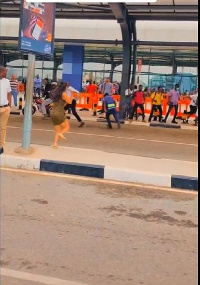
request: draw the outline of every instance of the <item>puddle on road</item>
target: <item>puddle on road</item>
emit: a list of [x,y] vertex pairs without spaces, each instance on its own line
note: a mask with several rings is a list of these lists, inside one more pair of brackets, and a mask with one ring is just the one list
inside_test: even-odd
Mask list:
[[183,216],[187,214],[185,211],[174,211],[174,213],[178,215]]
[[191,201],[196,199],[196,196],[194,196],[187,194],[175,192],[170,192],[162,190],[156,189],[148,189],[144,187],[140,186],[115,185],[109,185],[100,184],[100,183],[96,185],[98,194],[105,195],[109,196],[113,198],[128,198],[141,197],[147,199],[167,199],[172,200],[176,202],[185,201]]
[[142,220],[148,222],[167,223],[169,225],[181,227],[190,228],[196,228],[199,226],[198,225],[189,220],[179,220],[175,218],[170,216],[165,212],[162,210],[154,210],[147,214],[142,213],[140,208],[126,209],[125,207],[121,206],[108,206],[110,207],[99,208],[100,210],[105,211],[110,214],[111,214],[111,217],[127,216],[128,217],[137,219]]
[[45,205],[49,203],[48,202],[47,200],[39,199],[32,199],[31,201],[35,202],[39,204]]
[[106,183],[90,181],[90,180],[86,181],[82,180],[75,180],[75,181],[69,178],[68,181],[69,185],[77,185],[84,188],[87,187],[95,187],[96,193],[101,195],[105,195],[110,197],[113,198],[127,198],[142,197],[146,199],[167,199],[172,200],[176,202],[187,201],[192,201],[198,198],[195,195],[191,194],[191,195],[187,193],[185,195],[183,192],[177,193],[179,192],[173,192],[162,190],[152,188],[147,189],[147,188],[141,186],[127,185],[122,184],[117,185]]

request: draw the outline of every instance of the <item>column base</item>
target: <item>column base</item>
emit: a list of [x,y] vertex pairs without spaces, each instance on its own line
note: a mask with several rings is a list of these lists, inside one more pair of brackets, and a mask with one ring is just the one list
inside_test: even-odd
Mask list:
[[27,148],[23,148],[22,146],[17,148],[14,150],[14,152],[19,154],[30,155],[34,153],[34,148],[31,147]]

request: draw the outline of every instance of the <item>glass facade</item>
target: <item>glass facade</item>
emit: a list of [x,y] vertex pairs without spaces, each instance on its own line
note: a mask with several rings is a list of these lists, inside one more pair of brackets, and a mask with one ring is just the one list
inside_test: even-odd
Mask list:
[[[143,65],[141,74],[136,74],[136,81],[144,85],[144,87],[148,87],[155,88],[161,85],[167,89],[171,89],[175,83],[180,83],[181,89],[182,92],[196,90],[197,84],[198,70],[196,66],[196,52],[182,51],[183,52],[166,51],[150,50],[152,51],[139,50],[137,55],[142,61]],[[122,47],[97,47],[92,45],[85,47],[85,54],[83,70],[83,79],[88,80],[90,79],[97,82],[107,77],[111,77],[113,81],[121,82],[122,66]],[[12,74],[16,74],[19,79],[25,78],[27,75],[28,60],[22,59],[7,62],[8,72],[8,77],[11,77]],[[36,62],[35,75],[38,75],[42,78],[46,78],[53,79],[54,75],[54,61],[38,60]],[[182,66],[177,66],[177,75],[173,75],[172,58],[175,54],[177,61],[181,63]],[[56,78],[61,80],[63,66],[61,63],[56,70]],[[62,50],[60,47],[56,52],[56,56],[62,63]],[[184,62],[186,63],[186,67],[184,67]],[[188,58],[189,54],[191,58]]]

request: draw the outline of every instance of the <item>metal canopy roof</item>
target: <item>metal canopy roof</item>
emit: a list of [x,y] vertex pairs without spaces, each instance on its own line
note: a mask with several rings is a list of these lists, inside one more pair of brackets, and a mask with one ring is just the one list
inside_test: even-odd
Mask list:
[[[139,20],[143,20],[184,21],[198,21],[198,0],[157,0],[156,3],[141,4],[133,3],[125,3],[129,13],[130,19]],[[115,20],[115,17],[108,3],[91,3],[93,2],[85,3],[64,3],[56,3],[56,18],[61,19],[90,19],[111,20]],[[20,0],[0,0],[0,17],[16,18],[15,17],[19,18],[20,14]]]
[[[196,47],[184,47],[181,51],[179,47],[166,47],[162,49],[159,47],[143,46],[139,46],[137,56],[143,60],[143,65],[160,66],[172,66],[174,62],[177,66],[194,67],[198,67],[198,52]],[[115,45],[99,46],[98,47],[94,44],[89,44],[85,44],[85,57],[84,61],[89,62],[111,64],[113,59],[116,66],[122,64],[122,45],[116,46]],[[9,61],[11,61],[22,57],[23,55],[18,49],[18,42],[17,38],[9,39],[11,40],[1,38],[0,45],[0,49],[3,54],[8,55]],[[63,55],[63,50],[65,42],[57,39],[55,42],[55,55],[61,64],[62,63]],[[37,56],[38,60],[43,58],[41,56]]]

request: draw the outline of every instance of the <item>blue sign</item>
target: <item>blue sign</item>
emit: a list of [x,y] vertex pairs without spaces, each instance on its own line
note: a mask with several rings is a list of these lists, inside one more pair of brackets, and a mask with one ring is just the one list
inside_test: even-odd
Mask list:
[[55,17],[55,3],[30,2],[25,1],[27,0],[21,0],[21,12],[20,23],[19,40],[19,44],[20,50],[48,56],[52,56],[54,48],[54,39]]
[[83,71],[84,53],[84,47],[75,45],[76,46],[71,45],[67,45],[64,47],[63,66],[63,73],[62,80],[66,82],[70,82],[70,85],[79,91],[83,90],[82,89],[82,75]]

